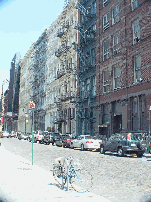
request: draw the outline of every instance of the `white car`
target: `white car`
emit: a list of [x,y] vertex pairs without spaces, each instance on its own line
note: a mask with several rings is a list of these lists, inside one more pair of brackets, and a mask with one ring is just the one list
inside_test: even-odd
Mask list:
[[72,140],[70,146],[72,148],[81,148],[82,152],[84,150],[96,150],[94,149],[98,150],[100,149],[100,145],[102,141],[103,140],[96,139],[95,137],[88,135],[81,135],[79,136],[75,139]]
[[9,138],[10,136],[9,132],[7,131],[2,131],[2,136],[0,137],[4,138],[5,137]]
[[[34,137],[34,142],[37,143],[37,142],[42,143],[44,139],[44,136],[42,131],[34,131],[33,135]],[[29,135],[29,140],[31,143],[32,139],[32,135],[33,134]]]

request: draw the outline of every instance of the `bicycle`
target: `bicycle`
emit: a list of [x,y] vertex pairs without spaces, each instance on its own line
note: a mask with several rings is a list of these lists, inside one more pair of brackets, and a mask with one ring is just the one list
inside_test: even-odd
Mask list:
[[65,186],[67,182],[67,190],[69,190],[69,183],[73,189],[78,192],[85,192],[89,191],[89,190],[92,186],[92,175],[87,171],[83,169],[77,168],[75,169],[74,165],[73,164],[73,158],[69,157],[71,158],[60,158],[56,159],[56,163],[54,164],[53,165],[53,175],[56,181],[61,185],[62,189],[65,187]]

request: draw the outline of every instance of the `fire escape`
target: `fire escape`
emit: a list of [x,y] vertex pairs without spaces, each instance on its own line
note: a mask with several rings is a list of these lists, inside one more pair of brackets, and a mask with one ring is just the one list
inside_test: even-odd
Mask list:
[[[87,124],[89,124],[88,129],[89,127],[89,132],[91,132],[93,125],[94,122],[92,102],[93,103],[92,97],[93,98],[92,94],[91,89],[93,85],[93,78],[96,74],[96,67],[95,56],[96,56],[95,52],[96,34],[96,3],[95,1],[91,1],[81,0],[81,3],[77,2],[76,1],[75,8],[80,11],[80,22],[74,27],[79,31],[80,35],[80,42],[79,44],[73,43],[74,47],[74,49],[77,53],[79,57],[80,60],[79,75],[78,75],[80,82],[79,81],[81,91],[83,87],[83,91],[84,89],[83,96],[81,92],[80,94],[79,105],[79,122],[81,122],[79,127],[82,128],[82,121],[84,121],[84,126],[86,127]],[[86,89],[88,85],[90,85],[90,89]],[[85,132],[84,128],[84,135],[88,128]],[[78,132],[82,134],[82,131]],[[90,79],[90,83],[88,82]],[[94,54],[94,59],[93,57]]]
[[[66,21],[67,16],[67,12],[68,6],[69,1],[65,0],[64,3],[64,11],[63,9],[61,19],[60,21],[61,27],[58,31],[57,33],[57,37],[59,37],[61,41],[61,45],[57,51],[55,52],[55,56],[59,58],[60,60],[60,69],[58,69],[57,74],[57,79],[61,78],[64,75],[68,72],[67,65],[66,67],[67,57],[67,52],[69,51],[70,47],[69,45],[68,47],[68,34],[67,34],[69,27],[70,27],[69,22]],[[62,123],[66,121],[63,116],[62,102],[61,98],[57,98],[59,99],[55,99],[55,101],[57,108],[57,118],[54,124],[58,124],[58,131],[61,132],[62,132],[61,127],[62,129]]]

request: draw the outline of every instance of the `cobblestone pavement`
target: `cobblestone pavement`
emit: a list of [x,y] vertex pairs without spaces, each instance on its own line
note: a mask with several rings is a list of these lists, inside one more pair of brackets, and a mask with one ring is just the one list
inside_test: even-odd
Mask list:
[[[104,197],[108,199],[112,202],[151,202],[151,156],[148,155],[141,158],[134,156],[119,157],[115,154],[107,153],[104,155],[96,151],[81,151],[77,149],[74,150],[67,148],[58,147],[50,145],[46,145],[35,143],[34,146],[34,164],[39,166],[47,170],[52,170],[55,158],[62,157],[67,157],[72,156],[76,162],[77,162],[81,165],[80,167],[85,169],[91,172],[93,176],[93,186],[90,191],[96,194],[102,195]],[[15,154],[20,155],[27,159],[27,160],[32,161],[32,144],[25,140],[19,140],[15,138],[5,138],[0,140],[6,149],[14,153]]]

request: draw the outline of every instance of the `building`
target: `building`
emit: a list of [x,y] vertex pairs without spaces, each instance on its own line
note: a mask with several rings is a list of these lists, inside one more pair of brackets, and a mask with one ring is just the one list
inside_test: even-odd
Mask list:
[[96,120],[96,129],[98,134],[109,136],[110,134],[122,131],[128,131],[149,130],[149,113],[151,102],[151,27],[151,1],[136,0],[118,1],[104,0],[102,1],[97,1],[97,46],[96,50],[97,54],[96,59],[97,63],[96,74],[96,87],[97,91],[96,104],[96,116],[98,117]]
[[3,120],[4,128],[2,129],[7,130],[8,130],[8,126],[9,118],[10,118],[8,112],[8,98],[9,90],[6,90],[4,94],[4,115]]
[[77,101],[79,110],[78,111],[78,126],[77,124],[78,130],[78,134],[86,134],[95,135],[95,129],[94,124],[96,121],[95,113],[96,95],[96,45],[97,47],[96,38],[96,15],[97,7],[96,0],[82,0],[78,2],[77,2],[75,6],[76,10],[77,8],[79,12],[78,24],[74,27],[79,31],[79,39],[77,44],[75,44],[75,50],[76,50],[79,57],[78,60],[78,72],[77,72],[79,83],[78,88]]
[[58,130],[63,134],[71,134],[76,137],[77,133],[76,126],[77,122],[76,117],[77,106],[76,102],[77,86],[77,53],[74,48],[74,43],[75,45],[78,41],[78,31],[74,28],[77,24],[78,20],[78,13],[77,8],[76,10],[74,6],[76,1],[72,0],[65,5],[63,12],[58,17],[58,23],[60,27],[59,28],[57,33],[58,41],[58,48],[55,53],[55,56],[60,59],[60,63],[59,63],[57,71],[56,78],[58,80],[60,88],[58,90],[58,95],[60,96],[56,96],[57,114],[56,120],[55,122],[58,126]]
[[33,78],[33,84],[32,82],[33,88],[33,100],[35,104],[35,126],[34,124],[35,130],[45,130],[45,119],[46,111],[44,110],[46,102],[46,89],[45,91],[46,81],[45,77],[46,71],[47,52],[48,44],[48,42],[47,29],[46,29],[39,38],[34,44],[33,67],[33,73],[34,71]]
[[11,131],[16,131],[18,130],[17,125],[18,116],[19,102],[19,92],[20,74],[20,68],[19,64],[21,57],[20,53],[16,53],[13,58],[11,63],[10,72],[9,90],[8,95],[8,110],[9,114],[8,119],[9,120],[8,125],[8,130]]
[[23,59],[20,62],[20,80],[19,99],[19,107],[18,126],[18,131],[26,133],[31,133],[32,131],[32,112],[30,108],[30,101],[33,101],[34,93],[33,83],[34,73],[33,68],[34,60],[33,62],[34,50],[34,44],[32,44],[30,48],[27,52]]

